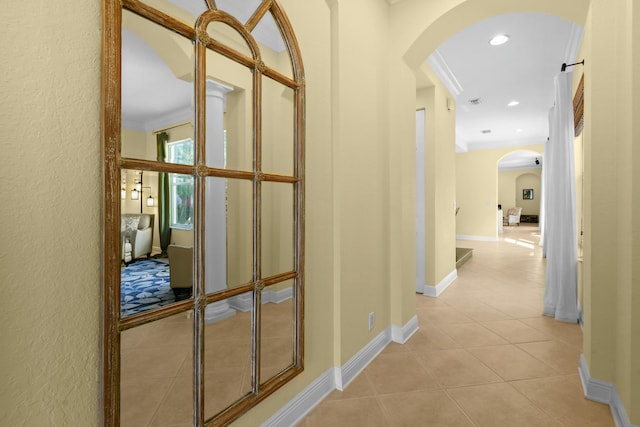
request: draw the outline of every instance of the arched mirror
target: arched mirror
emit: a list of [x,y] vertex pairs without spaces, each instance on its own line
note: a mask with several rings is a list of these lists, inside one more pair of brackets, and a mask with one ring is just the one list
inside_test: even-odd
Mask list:
[[103,79],[103,137],[104,157],[103,368],[104,424],[127,426],[156,425],[224,425],[230,423],[303,370],[304,196],[304,79],[299,47],[284,12],[276,0],[104,0]]

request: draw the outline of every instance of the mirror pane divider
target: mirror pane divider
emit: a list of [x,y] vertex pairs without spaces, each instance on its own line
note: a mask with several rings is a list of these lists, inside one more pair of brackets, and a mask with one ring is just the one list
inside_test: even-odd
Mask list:
[[272,1],[270,0],[263,0],[260,5],[249,19],[245,24],[245,28],[246,28],[248,32],[252,32],[255,28],[259,22],[268,11],[271,7]]
[[137,0],[121,0],[123,7],[168,29],[190,39],[195,39],[196,35],[195,29],[189,25]]
[[194,167],[190,165],[177,164],[171,163],[136,159],[122,158],[120,161],[120,165],[122,169],[130,169],[146,171],[163,172],[187,175],[194,175]]
[[284,175],[272,174],[268,174],[266,173],[262,175],[262,181],[274,182],[287,183],[295,184],[299,182],[301,180],[298,178]]
[[[206,76],[206,48],[198,37],[195,43],[195,83],[194,87],[195,113],[195,161],[196,167],[195,190],[196,210],[195,208],[194,245],[195,263],[193,296],[195,304],[194,317],[194,370],[193,374],[194,426],[200,426],[205,422],[204,385],[204,358],[205,344],[204,340],[205,312],[207,304],[205,296],[205,256],[204,249],[205,245],[204,236],[205,201],[206,159]],[[196,29],[200,28],[196,23]]]
[[[211,10],[202,14],[198,19],[196,23],[196,33],[199,41],[208,48],[229,58],[252,69],[256,64],[261,63],[259,47],[251,35],[242,24],[241,22],[224,12]],[[229,47],[210,37],[207,32],[207,25],[212,22],[223,22],[239,32],[249,47],[254,58],[250,58],[234,49]]]
[[208,167],[203,164],[198,167],[198,174],[201,176],[206,176],[226,178],[246,180],[255,180],[255,173],[246,171],[241,171]]
[[296,89],[300,87],[299,83],[271,68],[267,66],[265,66],[262,74],[292,89]]
[[120,332],[150,323],[154,321],[161,320],[192,309],[193,305],[193,300],[189,299],[175,304],[170,305],[157,309],[147,311],[134,315],[129,316],[119,322],[118,329]]

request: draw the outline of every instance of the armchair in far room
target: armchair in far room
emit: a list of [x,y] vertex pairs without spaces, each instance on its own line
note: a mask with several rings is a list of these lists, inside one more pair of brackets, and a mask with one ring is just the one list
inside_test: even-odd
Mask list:
[[514,207],[507,210],[507,221],[508,225],[518,225],[519,227],[520,221],[522,208],[520,207]]

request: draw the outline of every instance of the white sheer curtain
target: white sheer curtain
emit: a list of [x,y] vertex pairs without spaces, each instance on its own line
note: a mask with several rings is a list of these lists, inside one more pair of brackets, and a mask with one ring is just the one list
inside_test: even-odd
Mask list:
[[554,79],[555,93],[555,106],[551,109],[549,117],[550,134],[545,151],[545,160],[544,164],[546,181],[544,240],[547,261],[546,276],[546,286],[544,298],[544,314],[566,322],[574,322],[578,321],[577,298],[577,248],[575,192],[574,137],[573,107],[571,94],[572,80],[572,73],[561,73]]

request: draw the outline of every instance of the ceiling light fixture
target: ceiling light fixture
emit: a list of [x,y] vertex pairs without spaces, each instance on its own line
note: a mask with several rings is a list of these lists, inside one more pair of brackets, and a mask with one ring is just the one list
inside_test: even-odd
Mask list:
[[515,100],[511,101],[507,104],[510,108],[511,107],[519,105],[519,102]]
[[519,128],[517,129],[516,130],[517,133],[522,133],[523,131],[523,129],[521,128]]
[[509,36],[505,34],[499,34],[495,36],[488,42],[493,46],[497,46],[501,45],[505,43],[509,40]]

